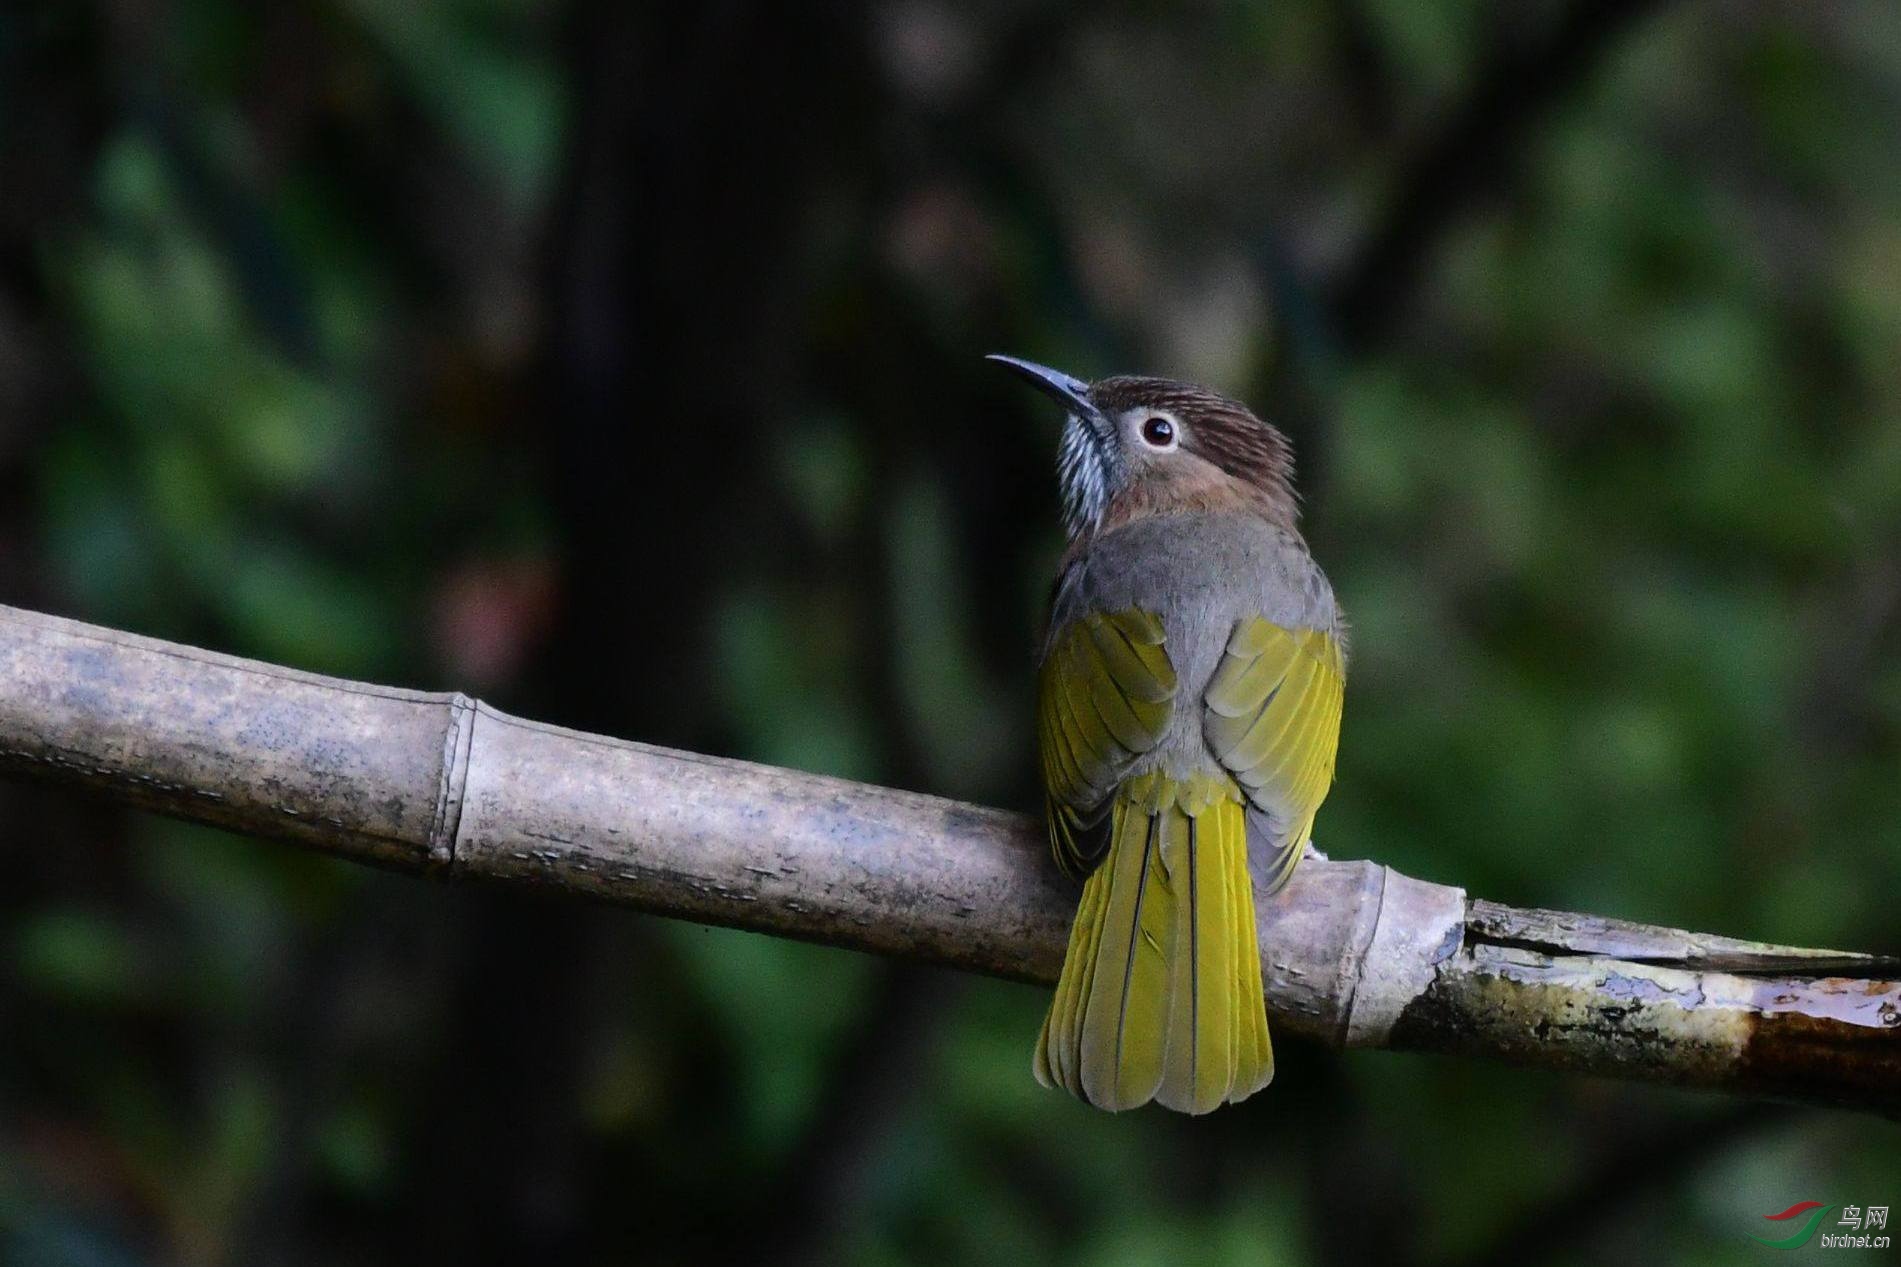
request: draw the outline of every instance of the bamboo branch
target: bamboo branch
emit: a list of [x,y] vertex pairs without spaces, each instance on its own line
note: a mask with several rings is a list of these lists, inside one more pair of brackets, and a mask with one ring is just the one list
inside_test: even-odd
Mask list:
[[[1076,896],[1047,864],[1038,828],[1020,816],[915,794],[590,735],[514,718],[471,699],[340,681],[0,606],[0,772],[77,785],[101,797],[398,870],[533,885],[611,900],[648,911],[1048,984],[1058,971]],[[1487,1056],[1519,1063],[1901,1113],[1901,961],[1766,945],[1594,917],[1504,907],[1364,861],[1312,859],[1285,891],[1260,902],[1266,1002],[1279,1028],[1332,1044]]]

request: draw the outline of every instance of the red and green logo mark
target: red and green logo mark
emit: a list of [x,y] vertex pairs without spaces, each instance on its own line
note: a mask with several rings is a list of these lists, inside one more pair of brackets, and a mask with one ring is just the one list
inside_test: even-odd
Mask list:
[[1835,1208],[1816,1201],[1803,1201],[1792,1205],[1782,1212],[1764,1216],[1768,1221],[1788,1224],[1806,1214],[1807,1218],[1800,1228],[1789,1235],[1780,1239],[1765,1238],[1749,1234],[1751,1239],[1771,1248],[1784,1249],[1794,1249],[1805,1245],[1812,1237],[1824,1218]]

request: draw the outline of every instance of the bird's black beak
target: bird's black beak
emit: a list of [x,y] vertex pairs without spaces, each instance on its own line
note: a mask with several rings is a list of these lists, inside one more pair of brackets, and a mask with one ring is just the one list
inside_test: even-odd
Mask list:
[[1004,366],[1062,405],[1068,413],[1093,422],[1099,422],[1103,416],[1091,400],[1087,383],[1055,369],[1005,355],[993,354],[984,358]]

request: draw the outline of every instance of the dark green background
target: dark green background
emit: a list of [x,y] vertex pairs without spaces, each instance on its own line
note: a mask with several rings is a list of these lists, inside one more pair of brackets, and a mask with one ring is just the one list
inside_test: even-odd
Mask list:
[[[0,600],[334,674],[475,692],[514,712],[653,741],[1029,808],[1032,636],[1057,549],[1051,409],[978,359],[1001,349],[1088,375],[1133,369],[1204,380],[1250,400],[1298,441],[1311,537],[1356,625],[1339,781],[1318,825],[1321,845],[1495,898],[1810,944],[1901,952],[1901,14],[1891,2],[1267,3],[532,4],[530,0],[72,1],[0,9]],[[0,789],[0,1262],[42,1265],[748,1260],[1157,1262],[1734,1261],[1794,1201],[1901,1205],[1901,1136],[1895,1124],[1442,1060],[1283,1046],[1272,1090],[1209,1119],[1098,1115],[1030,1081],[1042,992],[507,892],[438,887],[9,785]]]

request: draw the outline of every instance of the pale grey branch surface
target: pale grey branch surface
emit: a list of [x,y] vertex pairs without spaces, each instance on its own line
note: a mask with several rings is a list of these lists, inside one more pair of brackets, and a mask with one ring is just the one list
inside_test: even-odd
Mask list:
[[[1038,828],[1024,817],[922,795],[595,736],[514,718],[471,699],[340,681],[0,606],[0,772],[77,785],[105,798],[400,870],[551,887],[655,912],[1045,983],[1056,977],[1076,896],[1048,864]],[[1279,1029],[1328,1043],[1477,1055],[1536,1065],[1901,1113],[1901,963],[1873,956],[1764,945],[1595,917],[1500,906],[1366,862],[1311,859],[1284,892],[1260,903],[1267,1003]]]

